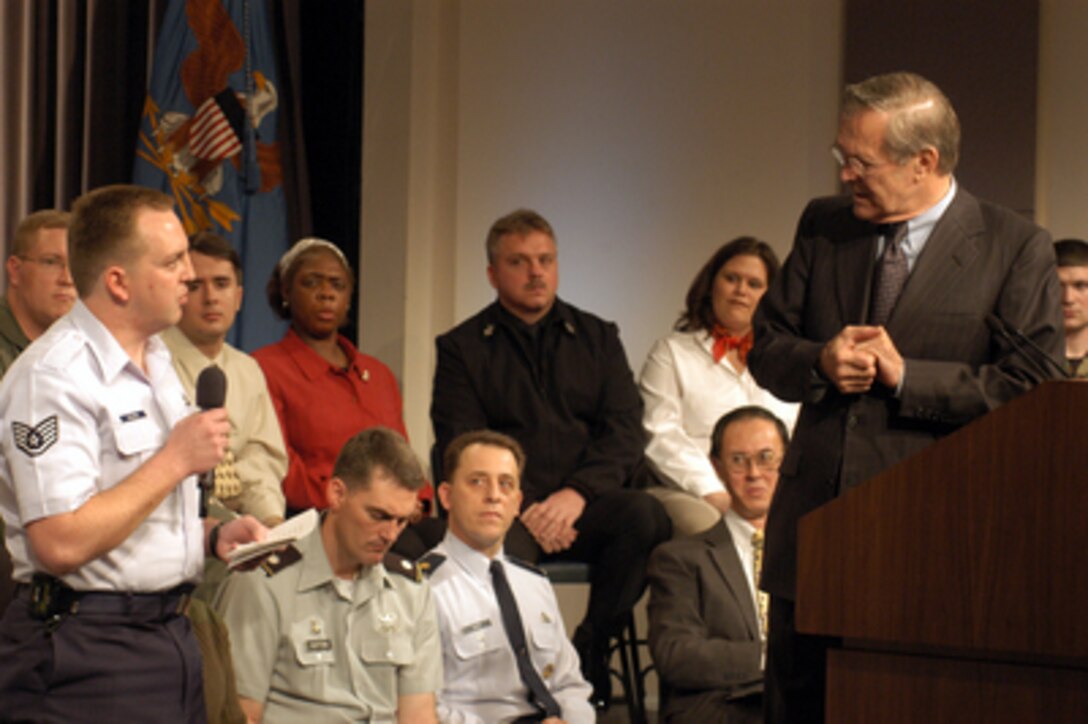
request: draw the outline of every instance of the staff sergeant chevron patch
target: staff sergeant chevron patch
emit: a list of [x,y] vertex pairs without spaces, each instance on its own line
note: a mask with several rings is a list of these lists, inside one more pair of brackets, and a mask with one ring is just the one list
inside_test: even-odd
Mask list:
[[13,437],[17,448],[31,457],[36,457],[46,451],[57,441],[59,434],[59,425],[57,416],[53,415],[34,426],[15,421],[12,422]]

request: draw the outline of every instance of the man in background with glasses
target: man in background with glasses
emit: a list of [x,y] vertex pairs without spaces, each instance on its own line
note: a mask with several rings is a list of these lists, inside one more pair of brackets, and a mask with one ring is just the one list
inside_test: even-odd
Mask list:
[[[67,238],[70,213],[57,210],[40,210],[29,215],[19,223],[14,234],[6,263],[7,281],[6,293],[0,297],[0,378],[29,344],[72,307],[77,295],[68,268]],[[4,523],[0,519],[0,614],[6,608],[14,593],[11,559],[2,542]]]
[[650,560],[649,646],[666,695],[661,705],[663,722],[762,722],[763,667],[766,636],[767,595],[759,591],[756,584],[761,568],[764,524],[778,480],[778,471],[789,438],[785,424],[764,407],[746,406],[732,410],[717,421],[711,437],[710,460],[731,497],[730,508],[716,525],[697,536],[674,539],[657,547]]
[[769,722],[823,722],[827,649],[834,641],[796,633],[794,622],[798,521],[803,515],[855,487],[967,423],[1028,390],[1048,376],[1037,353],[1011,340],[1020,332],[1053,357],[1062,351],[1061,312],[1054,253],[1048,233],[1022,216],[971,196],[952,176],[959,156],[960,124],[949,100],[933,83],[912,73],[889,73],[846,87],[833,152],[846,195],[812,200],[801,217],[791,254],[762,300],[754,318],[755,342],[747,363],[757,382],[781,400],[803,403],[792,442],[780,469],[782,481],[767,520],[766,559],[760,586],[772,595],[765,698]]
[[57,210],[40,210],[29,215],[17,226],[6,263],[7,287],[5,296],[0,299],[0,378],[24,349],[56,320],[69,311],[76,300],[76,291],[68,269],[68,237],[69,213]]

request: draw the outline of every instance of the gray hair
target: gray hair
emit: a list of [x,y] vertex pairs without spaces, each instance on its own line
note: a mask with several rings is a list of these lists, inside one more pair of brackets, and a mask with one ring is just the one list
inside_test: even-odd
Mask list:
[[867,110],[886,112],[889,118],[885,140],[885,150],[894,161],[901,164],[927,147],[935,148],[938,153],[938,171],[944,174],[952,173],[958,162],[961,131],[957,116],[949,100],[935,84],[916,74],[907,72],[898,72],[875,76],[845,88],[840,115],[845,118]]

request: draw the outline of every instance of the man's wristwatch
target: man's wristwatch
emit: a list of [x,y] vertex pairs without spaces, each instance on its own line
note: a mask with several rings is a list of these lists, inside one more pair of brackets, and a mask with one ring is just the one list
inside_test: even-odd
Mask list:
[[212,556],[222,561],[224,560],[218,553],[217,546],[221,529],[226,523],[226,521],[219,521],[212,529],[209,534],[208,541],[208,546]]

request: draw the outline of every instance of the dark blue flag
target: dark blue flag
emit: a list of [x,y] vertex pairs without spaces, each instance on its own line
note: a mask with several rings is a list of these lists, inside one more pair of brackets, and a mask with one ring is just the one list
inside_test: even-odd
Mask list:
[[228,341],[248,351],[280,339],[286,326],[269,308],[263,290],[274,266],[288,246],[278,122],[279,95],[274,52],[264,0],[170,0],[156,49],[149,93],[144,110],[134,172],[134,183],[160,189],[173,196],[188,235],[208,229],[229,239],[242,257],[245,289],[243,306]]

